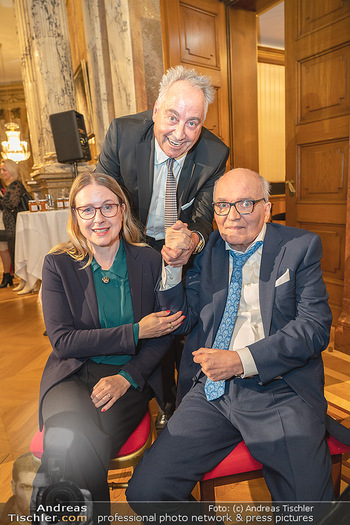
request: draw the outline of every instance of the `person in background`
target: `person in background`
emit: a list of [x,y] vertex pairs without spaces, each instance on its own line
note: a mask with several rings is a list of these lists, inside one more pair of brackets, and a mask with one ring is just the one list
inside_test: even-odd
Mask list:
[[[6,231],[4,226],[3,219],[3,211],[0,211],[0,256],[3,266],[3,276],[2,281],[0,284],[0,288],[7,286],[5,275],[11,274],[11,260],[10,253],[8,247]],[[0,202],[3,198],[5,188],[0,187]]]
[[12,494],[11,498],[5,503],[0,519],[0,525],[8,525],[17,521],[26,521],[24,517],[29,517],[30,513],[30,502],[33,485],[33,481],[39,466],[39,461],[35,459],[31,453],[28,452],[18,457],[13,463],[11,484]]
[[14,271],[15,259],[15,244],[16,222],[18,207],[21,200],[21,197],[26,191],[24,186],[20,179],[20,173],[19,166],[13,161],[9,159],[1,160],[1,166],[0,170],[1,176],[6,185],[6,189],[3,198],[0,199],[0,208],[3,212],[3,220],[7,239],[10,258],[10,267],[6,258],[6,268],[4,264],[4,273],[2,283],[0,284],[0,288],[4,288],[13,285],[13,276],[10,269],[12,266],[12,271]]
[[[196,483],[222,460],[243,440],[254,458],[263,464],[263,473],[273,501],[331,501],[333,497],[331,474],[332,461],[326,439],[327,431],[346,444],[350,444],[350,431],[327,415],[327,404],[324,394],[324,372],[321,352],[328,346],[332,317],[321,269],[322,245],[318,235],[305,230],[270,223],[269,183],[258,174],[247,169],[234,169],[219,179],[214,190],[213,206],[218,229],[211,236],[205,248],[187,273],[185,292],[181,280],[181,271],[166,266],[159,295],[160,303],[170,309],[181,309],[186,317],[180,331],[190,332],[186,339],[181,365],[178,391],[183,399],[162,433],[137,466],[126,493],[128,501],[187,501]],[[182,228],[178,223],[172,228]]]
[[[161,80],[158,97],[153,110],[114,119],[111,124],[105,139],[96,169],[113,177],[127,190],[134,212],[140,221],[148,243],[162,253],[167,263],[182,265],[187,263],[191,255],[199,253],[207,241],[212,229],[213,213],[211,203],[214,182],[224,172],[230,149],[218,138],[203,126],[209,104],[213,102],[215,93],[210,79],[182,66],[176,66],[168,70]],[[177,341],[162,363],[165,411],[159,413],[156,424],[157,430],[162,431],[175,406],[174,361],[179,361],[182,347],[181,341]],[[185,231],[173,233],[178,249],[164,246],[166,229],[177,221],[181,220]]]
[[[162,385],[159,364],[169,345],[169,334],[180,326],[183,319],[181,312],[169,315],[170,311],[158,312],[155,288],[161,273],[161,255],[147,245],[139,243],[140,233],[132,217],[129,204],[119,184],[109,176],[95,172],[81,174],[74,180],[70,194],[70,214],[68,222],[69,243],[56,246],[44,260],[42,280],[42,304],[45,324],[52,349],[43,373],[40,389],[39,410],[40,428],[45,428],[42,462],[34,484],[33,499],[50,475],[50,467],[58,454],[64,463],[60,477],[75,484],[81,489],[89,491],[94,502],[109,501],[107,478],[109,463],[144,417],[151,397],[162,398]],[[109,509],[102,507],[101,512],[108,513]]]

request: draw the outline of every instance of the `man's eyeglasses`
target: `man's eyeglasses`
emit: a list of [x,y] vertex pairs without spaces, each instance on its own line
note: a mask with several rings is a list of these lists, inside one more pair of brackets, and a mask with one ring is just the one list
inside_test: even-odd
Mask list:
[[80,217],[85,220],[89,220],[94,218],[98,209],[105,218],[110,218],[117,215],[120,204],[106,204],[99,207],[88,206],[84,206],[75,208]]
[[258,200],[250,200],[246,199],[237,201],[232,203],[226,202],[217,202],[213,203],[214,211],[217,215],[222,216],[227,216],[230,212],[232,205],[240,215],[246,215],[250,214],[254,211],[255,205],[262,201],[266,199],[262,198]]

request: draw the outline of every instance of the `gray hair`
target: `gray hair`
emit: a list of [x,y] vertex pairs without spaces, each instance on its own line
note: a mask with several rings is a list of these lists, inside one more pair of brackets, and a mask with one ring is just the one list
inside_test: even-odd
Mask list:
[[269,201],[270,192],[271,188],[271,184],[266,179],[256,172],[252,172],[255,173],[259,180],[261,184],[262,188],[262,192],[264,200],[267,202]]
[[194,88],[202,90],[205,100],[205,115],[206,115],[208,107],[214,100],[215,94],[215,90],[209,77],[204,75],[200,75],[193,69],[188,69],[180,65],[178,65],[167,70],[167,71],[163,76],[160,82],[159,92],[157,102],[161,105],[166,96],[168,91],[173,84],[179,81],[186,81]]
[[[244,168],[236,168],[232,171],[240,170],[247,171],[255,175],[258,179],[261,185],[262,191],[262,198],[264,198],[265,202],[269,202],[270,191],[271,185],[267,180],[258,173],[252,170]],[[213,200],[215,200],[215,196],[216,186],[219,181],[221,178],[217,179],[214,185],[213,192]],[[221,176],[223,177],[225,174]]]

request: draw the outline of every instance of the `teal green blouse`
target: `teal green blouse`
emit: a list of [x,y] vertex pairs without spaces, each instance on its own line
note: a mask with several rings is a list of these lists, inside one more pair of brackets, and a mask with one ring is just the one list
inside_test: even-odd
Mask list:
[[[102,270],[100,266],[94,258],[91,264],[98,306],[100,324],[101,328],[106,328],[117,327],[125,324],[132,323],[135,342],[137,346],[139,331],[139,325],[134,320],[131,297],[127,268],[125,250],[122,239],[120,245],[112,266],[109,270]],[[97,363],[120,365],[127,363],[131,358],[131,356],[123,355],[110,355],[90,358]],[[122,370],[118,373],[124,377],[137,389],[138,386],[127,372]]]

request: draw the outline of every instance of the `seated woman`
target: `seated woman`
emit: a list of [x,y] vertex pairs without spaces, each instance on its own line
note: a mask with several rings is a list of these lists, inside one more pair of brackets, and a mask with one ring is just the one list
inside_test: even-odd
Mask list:
[[149,402],[154,393],[158,400],[162,399],[162,384],[159,363],[169,347],[172,331],[178,328],[184,318],[181,311],[169,316],[170,311],[157,312],[155,288],[161,272],[161,256],[149,246],[139,244],[140,233],[131,215],[130,207],[123,191],[113,178],[99,173],[83,173],[74,180],[70,194],[70,214],[68,224],[69,243],[56,246],[44,261],[42,283],[42,300],[45,324],[53,350],[48,359],[41,381],[39,409],[40,427],[44,424],[44,451],[41,464],[34,484],[33,501],[57,454],[63,459],[62,478],[90,491],[93,501],[109,501],[107,478],[109,462],[144,417]]

